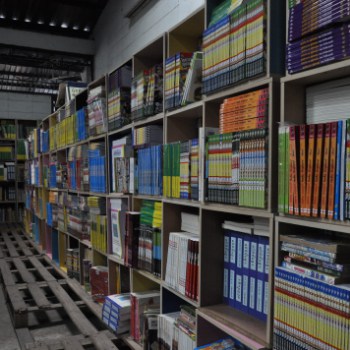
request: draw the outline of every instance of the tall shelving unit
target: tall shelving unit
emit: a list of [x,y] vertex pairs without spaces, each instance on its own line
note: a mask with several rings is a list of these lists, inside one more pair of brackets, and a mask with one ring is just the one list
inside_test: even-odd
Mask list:
[[[38,168],[38,181],[28,185],[27,195],[33,199],[26,207],[27,231],[32,222],[34,238],[46,252],[62,269],[67,271],[67,251],[73,249],[79,251],[80,274],[78,278],[84,284],[82,268],[85,259],[90,259],[93,265],[105,266],[109,272],[108,293],[159,290],[161,297],[161,313],[167,313],[179,310],[182,304],[193,305],[197,310],[197,345],[200,346],[229,334],[253,350],[267,349],[272,347],[272,314],[275,216],[277,194],[274,188],[277,178],[277,122],[279,118],[279,75],[281,71],[283,46],[280,42],[284,32],[271,30],[285,21],[281,14],[285,4],[275,0],[266,0],[266,55],[265,70],[263,74],[204,96],[201,100],[173,110],[164,110],[156,114],[133,120],[132,115],[130,123],[117,128],[109,127],[107,118],[104,130],[83,140],[67,139],[67,132],[60,135],[60,126],[81,108],[85,107],[90,91],[99,86],[103,86],[106,100],[115,94],[110,93],[109,78],[125,65],[132,67],[132,78],[158,64],[163,64],[163,74],[166,59],[180,51],[192,52],[198,50],[203,32],[207,26],[212,11],[221,1],[207,0],[205,6],[165,33],[146,45],[129,60],[109,74],[89,84],[88,88],[75,97],[75,107],[66,105],[42,121],[41,127],[50,134],[50,146],[47,152],[32,155],[30,163],[39,168],[48,164],[51,174],[54,166],[60,171],[64,163],[68,163],[72,147],[87,146],[99,142],[104,145],[106,157],[105,168],[106,192],[95,192],[88,188],[72,189],[62,181],[53,186],[43,180]],[[268,133],[267,152],[267,194],[265,207],[260,209],[208,202],[203,193],[198,200],[151,196],[138,193],[119,193],[112,190],[112,175],[111,146],[113,141],[128,135],[132,136],[138,128],[154,125],[164,128],[162,144],[181,142],[200,137],[200,128],[217,128],[219,124],[219,109],[224,99],[260,89],[266,88],[269,95],[267,126]],[[226,220],[237,220],[255,218],[263,219],[267,224],[270,250],[269,263],[269,301],[266,321],[260,321],[223,303],[223,269],[224,235],[220,225]],[[110,209],[112,199],[120,199],[124,201],[128,210],[139,211],[145,200],[161,202],[163,222],[161,229],[161,272],[159,277],[145,270],[125,266],[124,260],[113,254],[112,246]],[[198,215],[199,219],[199,260],[198,299],[189,298],[170,287],[165,280],[169,237],[170,233],[181,231],[181,212]],[[107,251],[102,251],[94,246],[91,241],[78,237],[67,228],[66,216],[68,209],[66,205],[68,196],[87,197],[96,196],[105,202],[107,210]],[[46,209],[38,205],[39,197],[52,204],[57,212],[57,219],[49,224]],[[202,150],[201,191],[205,193],[204,178],[204,150]],[[126,337],[131,347],[137,349],[142,347]],[[106,116],[110,104],[106,103]],[[138,149],[134,149],[136,159]]]

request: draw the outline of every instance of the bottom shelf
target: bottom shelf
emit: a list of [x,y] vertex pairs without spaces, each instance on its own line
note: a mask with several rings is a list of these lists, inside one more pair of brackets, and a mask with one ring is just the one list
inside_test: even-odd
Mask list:
[[266,323],[231,307],[223,304],[216,305],[197,309],[197,315],[224,332],[248,346],[253,350],[260,350],[268,348],[268,341],[266,340],[267,328]]

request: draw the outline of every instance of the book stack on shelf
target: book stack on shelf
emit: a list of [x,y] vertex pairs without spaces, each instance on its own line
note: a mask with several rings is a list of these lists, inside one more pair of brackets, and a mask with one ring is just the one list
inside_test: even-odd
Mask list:
[[91,295],[93,299],[97,302],[102,303],[104,302],[105,298],[109,293],[108,292],[108,267],[106,266],[102,266],[98,265],[96,266],[92,266],[89,271],[90,275],[90,279]]
[[172,198],[190,199],[199,200],[199,185],[198,181],[199,175],[199,150],[198,139],[196,138],[191,140],[166,144],[163,147],[163,194],[165,197]]
[[[261,320],[266,321],[269,307],[269,265],[270,257],[268,232],[268,228],[263,225],[262,228],[251,223],[246,223],[229,221],[225,221],[222,226],[224,231],[224,277],[223,298],[224,302],[234,308]],[[260,234],[265,231],[266,237]]]
[[[137,266],[134,266],[141,270],[147,271],[160,278],[161,270],[161,237],[162,215],[162,206],[161,202],[143,200],[141,205],[140,214],[140,222],[137,246],[138,248]],[[131,245],[135,238],[133,234],[131,237]],[[129,236],[127,236],[127,243],[129,240]]]
[[105,86],[101,84],[88,90],[87,108],[88,114],[89,135],[92,136],[98,135],[107,131],[106,104],[106,97]]
[[288,38],[286,64],[290,74],[348,58],[350,54],[348,47],[349,25],[349,5],[347,1],[330,1],[315,3],[312,1],[305,1],[301,2],[292,0],[288,2],[289,6],[288,31]]
[[14,181],[16,177],[15,168],[15,163],[13,162],[7,162],[0,164],[0,181]]
[[87,199],[87,203],[90,216],[90,229],[91,243],[94,248],[95,249],[103,253],[107,253],[107,227],[106,204],[106,200],[104,197],[88,196]]
[[348,322],[350,313],[349,306],[350,292],[348,284],[350,280],[348,251],[350,242],[348,237],[341,235],[337,235],[333,232],[322,232],[323,236],[319,239],[319,232],[312,232],[311,229],[309,234],[280,234],[281,250],[285,253],[281,267],[276,267],[275,274],[275,280],[274,349],[298,349],[302,347],[324,348],[328,347],[345,350],[349,347]]
[[14,122],[10,120],[1,120],[0,127],[0,138],[3,139],[15,140],[16,138],[16,126]]
[[163,127],[160,125],[148,125],[143,127],[135,128],[133,134],[133,145],[136,149],[137,148],[144,146],[149,146],[153,145],[162,144],[163,142]]
[[83,107],[76,112],[76,120],[77,138],[77,142],[82,141],[87,139],[89,134],[88,133],[89,129],[87,113],[87,108]]
[[151,68],[140,72],[132,79],[131,92],[131,117],[132,121],[137,121],[162,112],[163,110],[163,64],[156,64]]
[[105,299],[102,310],[102,321],[107,325],[118,335],[125,333],[130,331],[130,319],[131,301],[130,294],[108,295]]
[[199,261],[198,257],[199,253],[199,216],[182,212],[181,215],[181,228],[184,232],[170,232],[169,237],[168,251],[165,278],[167,285],[182,295],[187,297],[192,300],[197,301],[199,296],[198,283],[198,267]]
[[94,142],[89,144],[88,156],[89,170],[89,175],[90,191],[93,192],[106,193],[106,178],[105,174],[106,168],[105,145],[103,142]]
[[219,5],[213,10],[211,19],[208,27],[203,34],[203,93],[206,94],[212,93],[229,85],[237,84],[242,81],[262,74],[266,71],[265,56],[265,48],[266,42],[264,24],[266,13],[264,0],[251,0],[247,1],[238,1],[231,5],[226,2],[226,6]]
[[177,349],[192,350],[195,348],[196,338],[196,323],[195,310],[192,306],[182,305],[180,311],[175,312],[168,314],[163,314],[158,316],[158,331],[159,345],[161,349],[171,347],[169,348]]
[[117,129],[121,127],[130,123],[131,105],[131,76],[132,74],[130,65],[124,65],[110,74],[109,73],[108,80],[108,129],[109,131]]
[[28,157],[27,144],[26,140],[22,139],[18,139],[17,142],[17,156],[16,154],[17,161],[23,161],[27,159]]
[[267,89],[262,89],[227,99],[221,104],[219,126],[220,132],[227,132],[208,136],[206,155],[206,161],[207,201],[216,202],[250,207],[265,208],[267,195],[268,134],[267,127],[268,93]]
[[147,313],[159,313],[160,305],[160,291],[146,291],[144,292],[131,292],[131,308],[130,315],[131,313],[130,328],[130,335],[137,343],[142,344],[144,339],[144,334],[143,332],[145,328],[144,325]]
[[82,240],[90,240],[90,227],[91,229],[91,235],[93,231],[92,228],[92,223],[90,223],[90,219],[88,201],[90,200],[86,197],[69,194],[67,196],[66,208],[67,218],[67,223],[68,233]]
[[135,171],[135,189],[137,193],[141,195],[160,196],[162,195],[162,186],[163,188],[162,179],[162,145],[157,145],[137,150],[137,163]]
[[68,248],[66,251],[66,259],[67,275],[72,278],[77,279],[75,280],[80,281],[80,255],[79,248],[75,248],[75,249]]
[[132,139],[130,133],[128,135],[118,139],[113,140],[111,146],[111,154],[112,182],[112,187],[111,192],[120,193],[134,193],[134,154],[132,144]]

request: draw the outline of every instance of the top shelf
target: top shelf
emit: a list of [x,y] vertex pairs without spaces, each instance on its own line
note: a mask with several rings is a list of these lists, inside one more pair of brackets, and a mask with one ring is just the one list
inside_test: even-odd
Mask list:
[[342,61],[332,64],[326,65],[291,75],[289,74],[285,77],[281,79],[281,83],[293,83],[304,86],[311,85],[324,82],[330,80],[342,78],[346,76],[350,75],[350,59]]

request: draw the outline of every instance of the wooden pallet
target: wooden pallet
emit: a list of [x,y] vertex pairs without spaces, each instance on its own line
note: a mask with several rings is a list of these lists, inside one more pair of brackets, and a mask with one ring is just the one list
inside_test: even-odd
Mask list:
[[27,257],[19,257],[8,259],[0,259],[0,264],[1,280],[4,285],[7,286],[17,285],[25,283],[45,282],[54,281],[66,278],[66,275],[60,270],[54,267],[48,257],[44,256],[31,256]]
[[116,349],[114,342],[116,341],[116,337],[111,334],[113,333],[102,331],[97,334],[87,337],[81,335],[71,336],[61,340],[44,341],[35,342],[31,343],[27,343],[25,347],[26,350],[75,350],[96,349],[107,350],[112,349]]
[[32,241],[25,235],[16,229],[6,230],[0,230],[0,259],[7,258],[12,258],[26,256],[37,256],[42,254]]

